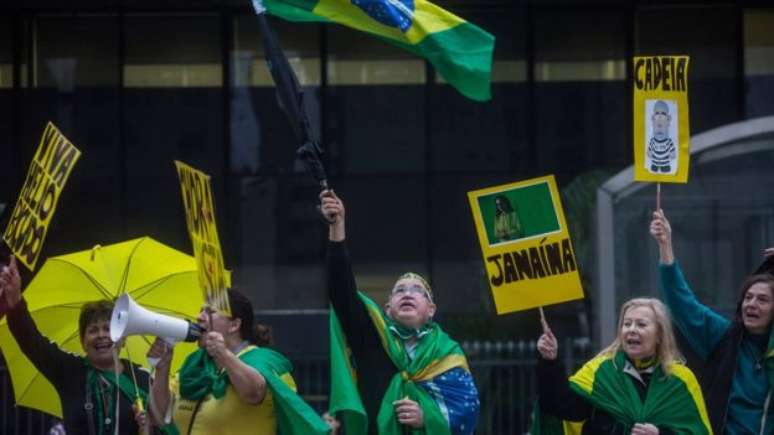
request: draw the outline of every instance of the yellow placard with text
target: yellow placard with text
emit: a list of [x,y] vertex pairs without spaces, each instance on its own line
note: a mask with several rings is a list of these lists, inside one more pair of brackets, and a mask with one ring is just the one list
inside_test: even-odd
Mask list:
[[29,168],[26,178],[4,234],[3,239],[15,256],[30,270],[34,270],[38,261],[46,235],[62,191],[81,153],[52,123],[48,122],[45,128],[38,147]]
[[690,160],[690,139],[688,93],[689,56],[644,56],[634,58],[633,68],[634,88],[633,105],[634,180],[638,181],[686,183],[688,179]]
[[181,162],[175,161],[180,183],[186,216],[187,226],[191,240],[196,261],[200,285],[203,291],[205,300],[210,307],[230,316],[231,312],[227,294],[227,290],[230,286],[230,275],[225,268],[221,247],[218,235],[210,176],[203,172]]
[[550,175],[523,181],[467,192],[497,313],[501,314],[584,298],[578,268],[554,177]]

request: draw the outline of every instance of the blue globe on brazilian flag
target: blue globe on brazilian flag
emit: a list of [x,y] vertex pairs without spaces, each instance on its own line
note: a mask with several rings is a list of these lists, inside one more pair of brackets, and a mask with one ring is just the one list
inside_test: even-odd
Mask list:
[[386,0],[382,1],[366,0],[352,0],[352,3],[357,6],[373,19],[385,25],[398,28],[404,32],[411,26],[414,12],[414,4],[412,0],[404,1],[400,0],[390,1]]
[[429,61],[446,81],[467,97],[479,101],[490,100],[490,82],[494,37],[475,25],[425,0],[264,0],[264,4],[270,14],[292,21],[312,21],[335,22],[382,38],[399,47],[423,57]]

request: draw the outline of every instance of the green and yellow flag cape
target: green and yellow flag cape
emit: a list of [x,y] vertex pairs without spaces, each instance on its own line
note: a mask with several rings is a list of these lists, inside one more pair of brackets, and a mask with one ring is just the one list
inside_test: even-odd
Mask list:
[[[415,358],[411,360],[405,350],[401,339],[392,334],[389,329],[392,322],[375,302],[363,294],[359,293],[361,300],[365,305],[373,323],[380,336],[385,351],[395,366],[396,371],[384,395],[377,420],[380,435],[402,435],[404,428],[395,417],[392,402],[406,397],[419,403],[423,411],[425,425],[422,429],[409,431],[413,435],[451,435],[448,423],[430,394],[416,383],[429,380],[455,367],[461,367],[469,371],[466,359],[460,346],[447,335],[437,324],[429,322],[430,332],[419,340],[415,352]],[[347,432],[358,435],[368,433],[368,420],[357,389],[357,374],[353,368],[345,337],[333,309],[331,309],[330,323],[331,341],[331,384],[330,413],[338,413],[344,424]],[[367,380],[368,373],[364,373],[362,378]]]
[[[292,371],[292,364],[282,355],[270,349],[251,346],[238,357],[246,364],[257,369],[264,378],[273,395],[274,405],[277,418],[278,433],[285,435],[324,435],[329,433],[330,428],[314,410],[280,378]],[[205,350],[199,349],[186,359],[180,370],[180,395],[189,400],[199,400],[211,393],[216,398],[222,398],[230,381],[225,371],[218,371],[215,363]]]
[[[106,417],[110,417],[117,425],[116,417],[114,417],[116,396],[114,392],[117,387],[129,403],[134,403],[136,399],[140,399],[144,407],[148,402],[148,392],[144,389],[135,385],[131,378],[124,372],[120,373],[116,381],[115,372],[109,371],[105,371],[95,368],[88,359],[82,358],[83,363],[88,367],[86,384],[88,389],[93,395],[93,403],[99,404],[108,403],[108,406],[92,406],[95,414],[94,421],[97,425],[95,434],[101,435],[110,433],[112,431],[106,429],[104,424]],[[177,433],[173,426],[169,425],[158,429],[165,435],[173,435]],[[103,380],[110,385],[109,391],[103,391],[100,385]],[[130,363],[129,370],[135,370]],[[103,414],[107,411],[107,415]]]
[[263,2],[269,13],[291,21],[328,21],[338,23],[380,37],[401,48],[423,57],[432,63],[441,76],[466,97],[479,101],[490,100],[490,82],[494,40],[493,36],[475,25],[425,0],[264,0]]
[[[625,427],[627,434],[635,423],[648,423],[661,427],[669,428],[677,433],[703,435],[712,433],[701,389],[693,373],[682,364],[673,364],[669,376],[665,375],[660,365],[656,367],[647,388],[647,394],[643,402],[630,376],[624,372],[626,354],[618,352],[614,355],[604,355],[598,356],[588,362],[569,379],[571,389],[589,402],[595,407],[609,414]],[[555,431],[533,432],[542,434],[569,433],[565,426],[565,432]]]
[[561,419],[541,412],[539,405],[539,400],[534,400],[533,409],[530,428],[528,433],[532,435],[581,435],[584,422],[573,422]]

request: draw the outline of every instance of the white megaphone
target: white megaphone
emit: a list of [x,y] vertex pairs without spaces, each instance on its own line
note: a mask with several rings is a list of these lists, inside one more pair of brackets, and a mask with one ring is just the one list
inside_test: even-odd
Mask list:
[[[131,335],[150,335],[159,337],[172,345],[176,342],[183,341],[192,342],[197,340],[203,332],[203,328],[189,321],[157,313],[144,308],[135,302],[127,293],[123,293],[116,302],[111,316],[110,329],[111,340],[116,343],[121,339]],[[151,366],[155,364],[151,360]]]

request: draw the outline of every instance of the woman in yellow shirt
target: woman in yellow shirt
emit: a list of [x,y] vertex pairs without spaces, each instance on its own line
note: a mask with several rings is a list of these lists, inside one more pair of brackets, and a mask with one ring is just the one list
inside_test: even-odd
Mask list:
[[[207,306],[203,307],[197,319],[199,325],[207,331],[199,339],[200,349],[188,356],[179,372],[170,380],[169,365],[172,353],[163,340],[157,339],[147,355],[161,359],[156,368],[156,377],[152,389],[157,410],[172,410],[174,423],[181,434],[242,434],[247,433],[276,434],[278,426],[283,426],[283,433],[304,434],[327,434],[329,426],[295,393],[296,387],[291,374],[292,366],[282,355],[269,349],[254,345],[259,341],[254,329],[253,308],[248,299],[238,291],[228,290],[228,296],[232,313],[230,317]],[[157,415],[157,422],[164,420]],[[280,406],[284,412],[276,412]]]

